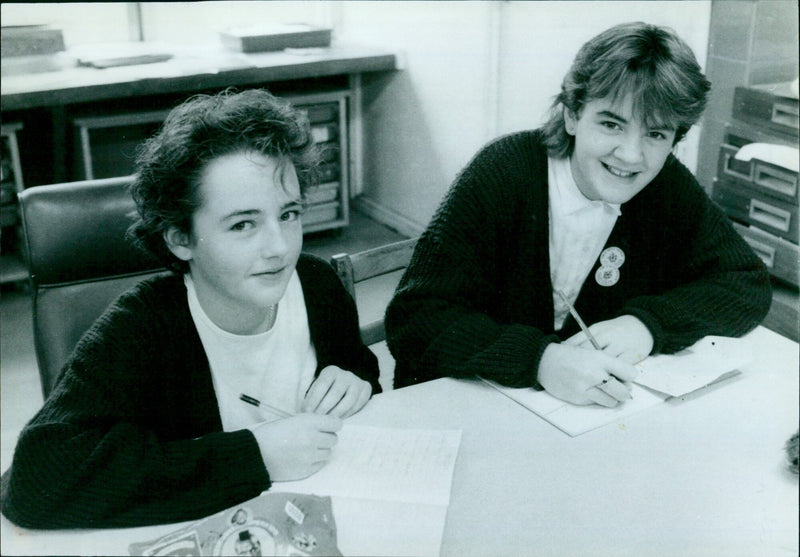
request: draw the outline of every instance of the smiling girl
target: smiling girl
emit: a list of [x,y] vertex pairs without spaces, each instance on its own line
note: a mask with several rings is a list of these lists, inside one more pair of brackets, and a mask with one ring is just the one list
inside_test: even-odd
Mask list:
[[[343,419],[357,412],[379,391],[377,359],[361,342],[355,305],[328,264],[302,252],[303,191],[313,180],[318,155],[305,118],[288,104],[262,90],[194,97],[171,112],[160,132],[145,144],[139,155],[133,193],[140,217],[130,231],[140,245],[160,258],[172,273],[145,280],[114,303],[80,341],[43,408],[22,431],[10,470],[3,477],[3,514],[19,525],[36,528],[128,526],[188,520],[206,516],[258,495],[276,481],[298,479],[314,473],[328,461]],[[260,408],[242,401],[241,395],[260,401]]]
[[[617,25],[590,40],[580,50],[556,97],[551,117],[542,129],[509,134],[484,147],[459,175],[421,239],[386,313],[387,342],[396,360],[395,388],[443,376],[484,377],[508,386],[542,389],[573,404],[615,406],[630,398],[630,382],[638,372],[633,364],[652,354],[676,352],[707,335],[740,336],[759,325],[770,305],[770,282],[765,267],[671,151],[703,113],[709,86],[688,46],[670,30],[642,23]],[[590,344],[569,311],[571,304],[588,324],[600,350]]]

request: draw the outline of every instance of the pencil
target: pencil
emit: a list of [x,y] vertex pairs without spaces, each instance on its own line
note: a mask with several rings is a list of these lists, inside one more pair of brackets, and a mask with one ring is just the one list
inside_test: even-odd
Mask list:
[[242,393],[239,398],[246,403],[250,404],[257,407],[262,408],[283,418],[287,418],[293,415],[283,410],[278,408],[262,402],[257,399],[246,394]]
[[602,350],[599,344],[590,332],[588,328],[573,306],[569,301],[565,295],[560,289],[556,289],[555,291],[561,298],[567,307],[569,311],[591,343],[596,350]]

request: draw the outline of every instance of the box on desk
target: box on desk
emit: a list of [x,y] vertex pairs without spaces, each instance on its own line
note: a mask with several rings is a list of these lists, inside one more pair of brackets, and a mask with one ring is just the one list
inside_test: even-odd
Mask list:
[[4,58],[20,56],[45,55],[55,54],[65,50],[65,45],[62,30],[46,25],[21,25],[17,26],[3,26],[0,30],[0,57]]
[[221,41],[226,47],[246,53],[283,50],[289,48],[330,47],[331,37],[331,29],[317,27],[305,24],[281,24],[279,25],[263,25],[231,28],[220,32]]

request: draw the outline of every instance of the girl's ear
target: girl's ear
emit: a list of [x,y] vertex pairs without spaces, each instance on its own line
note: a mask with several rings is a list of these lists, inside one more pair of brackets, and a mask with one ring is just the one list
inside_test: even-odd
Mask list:
[[163,235],[166,244],[169,250],[179,259],[183,261],[188,261],[192,259],[192,251],[189,240],[188,235],[177,228],[173,226],[168,229]]
[[566,133],[573,136],[575,135],[575,131],[577,119],[576,115],[569,109],[567,107],[563,107],[563,116],[565,127]]

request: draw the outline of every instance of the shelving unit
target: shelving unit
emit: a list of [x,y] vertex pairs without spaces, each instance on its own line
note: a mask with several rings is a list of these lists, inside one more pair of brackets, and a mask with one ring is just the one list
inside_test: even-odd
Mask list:
[[797,173],[767,161],[754,159],[743,161],[735,155],[747,144],[764,143],[798,147],[798,95],[787,85],[798,77],[798,2],[779,2],[768,0],[711,0],[711,21],[706,74],[713,85],[702,124],[696,177],[706,190],[729,215],[735,227],[766,264],[772,276],[773,298],[771,309],[763,325],[797,341],[800,334],[800,302],[798,298]]
[[0,135],[2,139],[2,156],[0,160],[0,173],[2,179],[0,183],[0,283],[8,283],[21,281],[26,279],[28,274],[21,247],[21,225],[16,197],[24,188],[17,135],[24,127],[19,123],[2,124]]
[[[323,161],[318,170],[319,182],[307,195],[309,205],[303,217],[304,231],[311,232],[339,228],[349,224],[349,143],[348,108],[350,93],[346,89],[310,95],[290,95],[285,97],[297,108],[306,114],[311,125],[312,136],[323,152]],[[129,175],[133,173],[136,148],[145,139],[155,133],[168,114],[170,109],[119,113],[97,114],[96,109],[93,116],[76,116],[72,120],[74,130],[72,175],[78,179],[95,179]]]
[[800,234],[798,230],[798,210],[800,199],[797,171],[768,160],[765,152],[759,157],[740,156],[741,150],[756,143],[771,145],[778,149],[784,146],[796,149],[800,144],[798,140],[798,97],[790,90],[790,84],[782,83],[748,87],[736,87],[735,92],[732,119],[727,125],[725,139],[719,150],[717,175],[714,180],[712,199],[725,210],[737,230],[764,262],[773,278],[773,302],[764,325],[794,340],[800,339],[800,296],[797,291],[800,284]]

